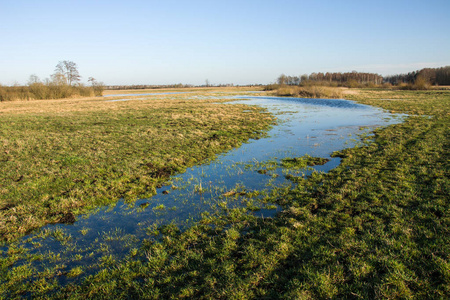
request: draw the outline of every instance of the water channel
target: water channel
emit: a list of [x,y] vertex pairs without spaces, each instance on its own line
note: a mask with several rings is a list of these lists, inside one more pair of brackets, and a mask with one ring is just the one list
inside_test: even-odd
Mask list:
[[[390,114],[376,108],[345,100],[287,98],[248,96],[238,96],[238,99],[227,96],[219,96],[232,100],[229,105],[240,103],[265,107],[278,118],[278,124],[268,132],[268,137],[249,141],[239,148],[220,155],[212,162],[190,168],[185,173],[174,176],[168,185],[158,189],[156,195],[148,199],[142,199],[130,204],[120,201],[114,206],[101,208],[88,215],[79,217],[73,225],[49,225],[26,237],[20,243],[20,247],[26,248],[30,255],[38,255],[42,258],[31,262],[37,272],[59,265],[59,270],[64,273],[78,266],[82,266],[85,276],[96,272],[106,252],[112,259],[121,260],[140,245],[149,236],[148,231],[157,226],[173,222],[183,227],[199,219],[201,213],[215,209],[220,205],[249,205],[238,201],[231,201],[225,196],[235,193],[258,191],[269,191],[275,187],[291,184],[285,177],[288,171],[279,166],[282,158],[300,157],[306,154],[331,159],[325,165],[313,167],[317,171],[327,172],[339,164],[340,158],[330,158],[331,152],[354,146],[360,142],[359,135],[370,132],[373,128],[401,122],[403,116]],[[273,216],[282,208],[262,201],[254,204],[260,207],[252,213],[265,217]],[[298,175],[308,176],[313,169],[296,170]],[[59,280],[62,284],[82,278],[71,279],[61,275]],[[278,166],[273,168],[268,168],[268,172],[257,172],[268,166]],[[4,247],[0,250],[1,255],[6,255],[8,248]],[[29,264],[25,259],[13,265]]]

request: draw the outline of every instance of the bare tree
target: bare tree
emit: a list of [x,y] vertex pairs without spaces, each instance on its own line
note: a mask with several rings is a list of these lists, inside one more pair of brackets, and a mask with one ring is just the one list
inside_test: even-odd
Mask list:
[[95,78],[91,77],[89,77],[88,82],[90,82],[94,91],[95,95],[98,96],[102,96],[103,90],[104,90],[104,86],[103,82],[98,82]]
[[55,73],[51,75],[51,79],[52,83],[58,85],[62,85],[67,84],[67,80],[65,76],[61,73]]
[[41,83],[40,79],[39,78],[36,74],[32,74],[32,76],[31,74],[28,81],[28,85],[37,84],[37,83]]
[[79,74],[77,64],[71,61],[64,60],[59,62],[56,67],[54,76],[53,74],[52,76],[53,78],[58,79],[58,83],[62,81],[62,78],[64,80],[66,84],[71,85],[76,83],[80,81],[81,76]]
[[286,84],[288,79],[286,75],[284,74],[282,74],[278,77],[277,82],[280,85],[284,85]]

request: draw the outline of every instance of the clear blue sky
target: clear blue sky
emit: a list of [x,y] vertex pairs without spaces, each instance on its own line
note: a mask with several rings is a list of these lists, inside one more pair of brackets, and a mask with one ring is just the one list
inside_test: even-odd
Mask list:
[[147,1],[129,0],[125,1],[13,0],[0,0],[0,84],[25,84],[32,73],[43,79],[49,77],[60,60],[70,60],[77,63],[83,83],[91,76],[107,84],[204,84],[206,79],[213,84],[225,83],[244,84],[273,82],[281,74],[296,75],[330,71],[336,72],[357,71],[375,72],[384,75],[408,72],[422,68],[450,65],[450,0],[408,1],[399,0],[379,1],[354,0],[293,1],[235,0],[221,1]]

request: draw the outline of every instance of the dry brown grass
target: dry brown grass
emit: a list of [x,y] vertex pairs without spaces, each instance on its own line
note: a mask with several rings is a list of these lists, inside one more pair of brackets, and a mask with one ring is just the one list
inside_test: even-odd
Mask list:
[[[191,100],[195,96],[200,96],[204,97],[213,96],[222,96],[222,93],[240,93],[248,91],[253,91],[262,88],[242,87],[230,87],[210,88],[159,89],[135,90],[106,90],[103,95],[113,95],[129,94],[131,95],[122,97],[131,101],[122,101],[112,102],[108,100],[117,99],[112,97],[103,98],[95,97],[80,97],[65,99],[61,99],[17,101],[0,102],[0,116],[3,114],[41,114],[60,115],[72,113],[76,113],[102,111],[109,111],[138,110],[151,108],[156,109],[162,108],[177,107],[181,104],[186,104],[189,100],[189,105],[198,106],[203,106],[208,103],[215,103],[223,101],[215,99],[207,100]],[[133,96],[132,94],[153,93],[164,93],[166,92],[188,92],[185,94],[161,95],[142,97],[144,96]],[[214,105],[209,109],[217,109]],[[232,117],[228,113],[226,117]],[[141,99],[146,97],[146,101]]]
[[339,88],[341,93],[343,96],[348,95],[358,95],[360,92],[360,90],[356,89],[352,89],[344,87],[340,87],[342,88]]
[[236,86],[232,87],[205,87],[183,88],[172,88],[154,89],[150,89],[128,90],[129,89],[121,90],[104,90],[103,95],[129,94],[139,93],[137,94],[146,93],[154,93],[177,92],[198,92],[203,94],[205,93],[222,93],[224,92],[237,93],[249,91],[262,91],[264,87],[260,86],[251,87],[253,86]]
[[311,86],[300,87],[298,86],[287,86],[281,87],[276,91],[276,95],[279,96],[302,97],[305,98],[331,98],[333,99],[342,98],[341,88],[334,87],[320,86],[313,85]]

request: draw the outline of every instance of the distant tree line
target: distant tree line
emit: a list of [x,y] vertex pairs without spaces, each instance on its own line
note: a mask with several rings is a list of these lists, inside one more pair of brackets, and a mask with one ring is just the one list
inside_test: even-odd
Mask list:
[[427,82],[432,85],[450,85],[450,66],[444,66],[446,67],[434,68],[426,68],[419,70],[407,73],[408,74],[399,74],[387,76],[384,77],[384,81],[389,83],[393,85],[397,85],[402,83],[409,84],[414,84],[419,77]]
[[352,72],[340,73],[342,72],[312,73],[309,75],[305,74],[300,76],[287,76],[283,74],[277,78],[277,84],[282,85],[299,85],[301,86],[313,84],[317,84],[337,86],[342,86],[371,84],[378,85],[383,82],[383,78],[381,75],[373,73],[365,73],[353,71]]
[[50,76],[50,79],[40,80],[39,77],[33,74],[29,78],[27,85],[23,86],[18,85],[10,86],[0,86],[0,101],[23,100],[57,99],[78,96],[83,96],[87,97],[92,96],[101,96],[104,89],[103,83],[99,82],[93,77],[89,77],[88,81],[90,85],[86,86],[80,83],[81,76],[80,76],[77,65],[74,62],[65,60],[66,61],[60,61],[56,66],[55,73]]
[[282,74],[277,78],[276,83],[266,86],[266,90],[274,90],[284,86],[298,86],[302,87],[311,86],[327,86],[336,87],[340,86],[347,87],[374,87],[382,85],[386,87],[393,86],[403,89],[425,89],[429,88],[433,85],[450,85],[450,66],[438,68],[426,68],[404,74],[391,75],[384,77],[375,73],[359,72],[355,71],[342,73],[338,72],[316,73],[306,74],[299,76],[289,76]]

